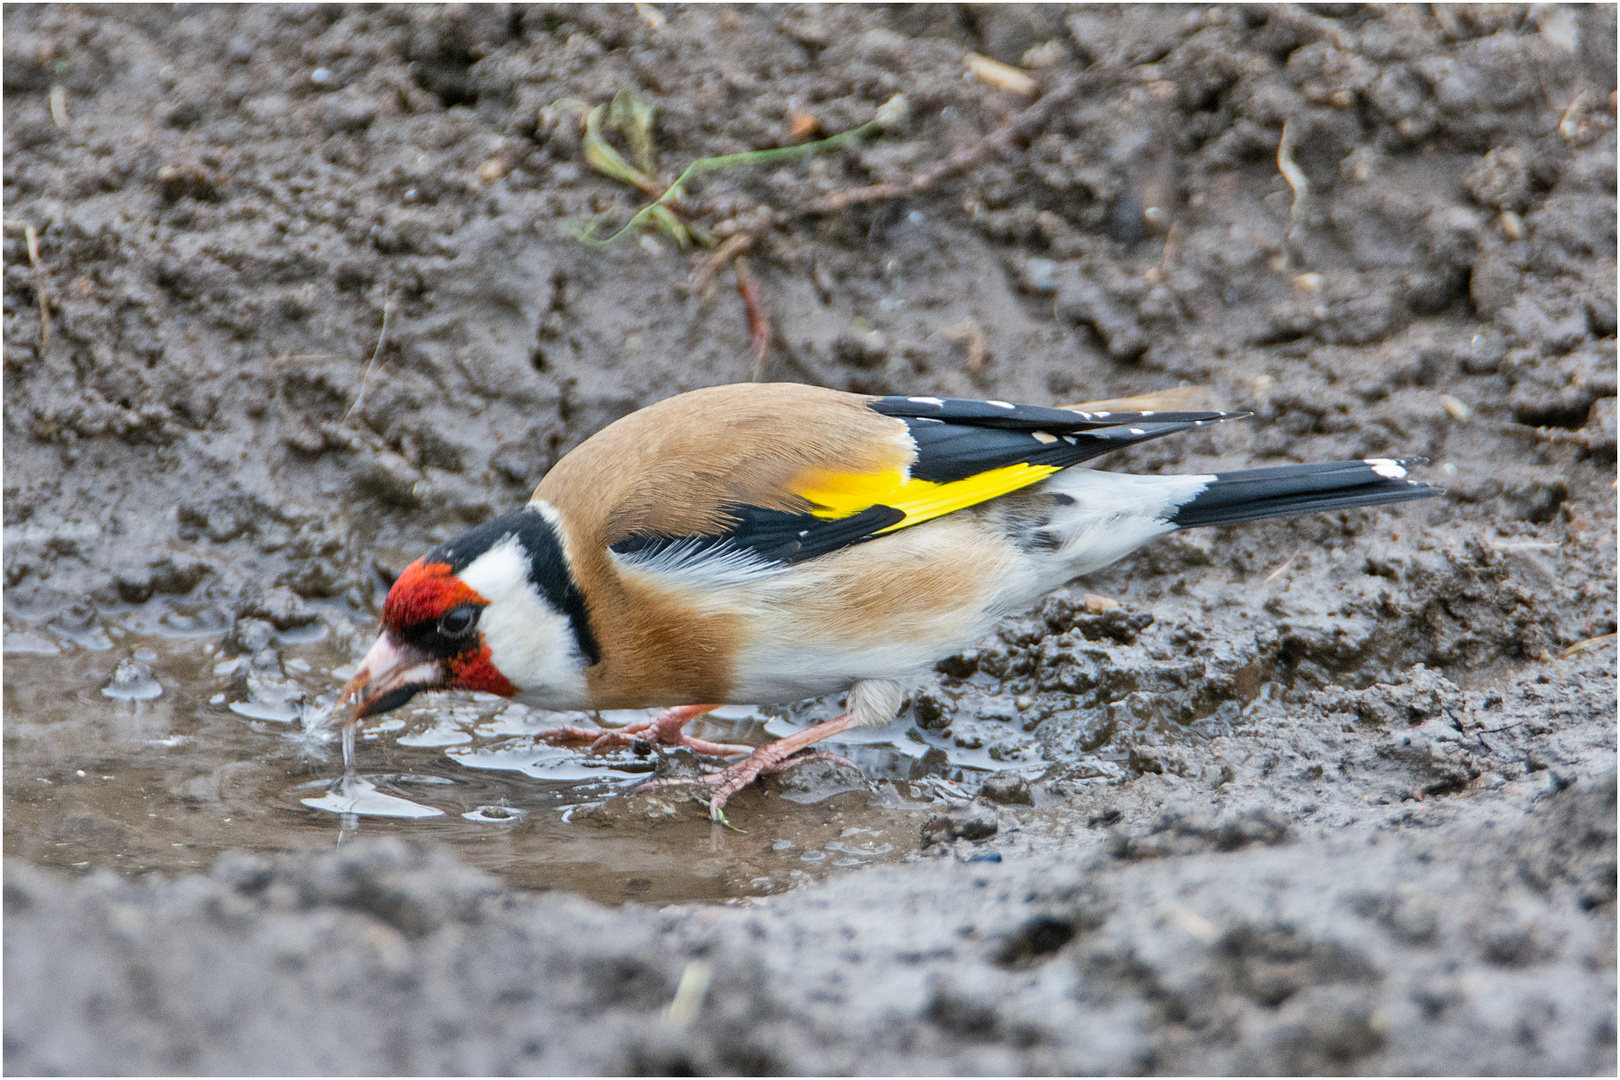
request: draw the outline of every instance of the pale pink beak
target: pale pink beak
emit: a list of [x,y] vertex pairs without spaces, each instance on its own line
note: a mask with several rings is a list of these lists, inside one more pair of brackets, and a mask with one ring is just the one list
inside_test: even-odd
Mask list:
[[353,699],[355,705],[352,715],[344,722],[344,726],[355,724],[364,718],[382,713],[403,705],[419,692],[444,687],[447,673],[443,662],[410,645],[397,644],[386,631],[376,641],[360,663],[354,676],[344,687],[337,704],[338,709]]

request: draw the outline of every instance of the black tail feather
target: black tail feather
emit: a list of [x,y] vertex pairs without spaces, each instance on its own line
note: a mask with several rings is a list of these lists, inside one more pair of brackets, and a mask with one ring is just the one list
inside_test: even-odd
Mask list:
[[1374,459],[1261,468],[1218,474],[1205,490],[1178,509],[1169,522],[1180,529],[1243,522],[1266,518],[1406,501],[1442,494],[1441,488],[1406,478],[1406,466],[1426,463],[1424,459]]

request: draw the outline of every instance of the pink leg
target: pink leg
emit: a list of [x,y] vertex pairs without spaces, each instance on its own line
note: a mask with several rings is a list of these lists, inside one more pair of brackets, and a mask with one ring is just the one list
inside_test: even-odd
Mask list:
[[726,757],[749,753],[751,747],[716,743],[687,736],[683,728],[686,724],[716,709],[720,705],[692,705],[667,709],[651,720],[606,731],[596,728],[568,727],[552,729],[541,733],[540,737],[550,741],[573,742],[591,741],[591,750],[596,751],[612,746],[627,746],[639,740],[658,745],[684,747],[696,753],[708,756]]
[[[638,791],[678,784],[702,783],[715,786],[709,804],[711,821],[723,821],[723,808],[728,798],[762,776],[799,764],[800,760],[788,760],[797,752],[817,742],[847,730],[852,724],[850,716],[846,714],[784,738],[754,751],[745,759],[717,772],[696,780],[676,779],[653,781],[638,787]],[[837,757],[817,754],[810,757]]]

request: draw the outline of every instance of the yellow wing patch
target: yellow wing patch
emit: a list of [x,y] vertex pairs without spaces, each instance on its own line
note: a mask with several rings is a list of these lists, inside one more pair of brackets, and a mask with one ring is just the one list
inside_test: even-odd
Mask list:
[[1061,470],[1058,466],[1015,463],[944,483],[914,479],[898,469],[868,473],[840,473],[827,470],[806,470],[796,477],[790,488],[811,503],[814,517],[831,520],[849,517],[875,505],[889,506],[906,514],[904,520],[880,530],[878,534],[896,531],[960,510],[1028,486]]

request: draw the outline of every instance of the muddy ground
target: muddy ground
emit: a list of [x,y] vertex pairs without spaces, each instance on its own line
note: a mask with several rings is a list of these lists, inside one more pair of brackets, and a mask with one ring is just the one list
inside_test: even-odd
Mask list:
[[[1615,15],[1612,6],[1309,7],[5,7],[5,1068],[9,1073],[716,1072],[1612,1073],[1615,1067]],[[742,833],[712,837],[689,803],[624,796],[629,770],[581,784],[579,754],[533,768],[535,717],[442,702],[361,747],[383,788],[439,818],[344,820],[301,801],[335,774],[330,749],[299,731],[365,644],[387,574],[426,547],[521,501],[553,461],[608,421],[679,390],[751,378],[750,327],[728,269],[705,292],[691,277],[703,255],[650,232],[595,251],[572,234],[596,219],[616,228],[646,199],[585,163],[579,110],[633,86],[656,108],[652,169],[667,182],[688,161],[856,127],[901,93],[906,115],[868,140],[811,160],[715,174],[696,190],[699,223],[756,237],[749,259],[772,325],[764,376],[846,388],[1061,403],[1193,386],[1207,404],[1254,411],[1254,419],[1118,454],[1102,468],[1190,472],[1374,454],[1426,456],[1443,500],[1176,535],[1061,593],[941,669],[858,776],[785,777],[732,802]],[[916,177],[1070,85],[1004,145],[911,196],[828,208],[829,194]],[[1034,87],[963,66],[970,50],[1024,70]],[[772,712],[730,722],[754,742],[791,720]]]

